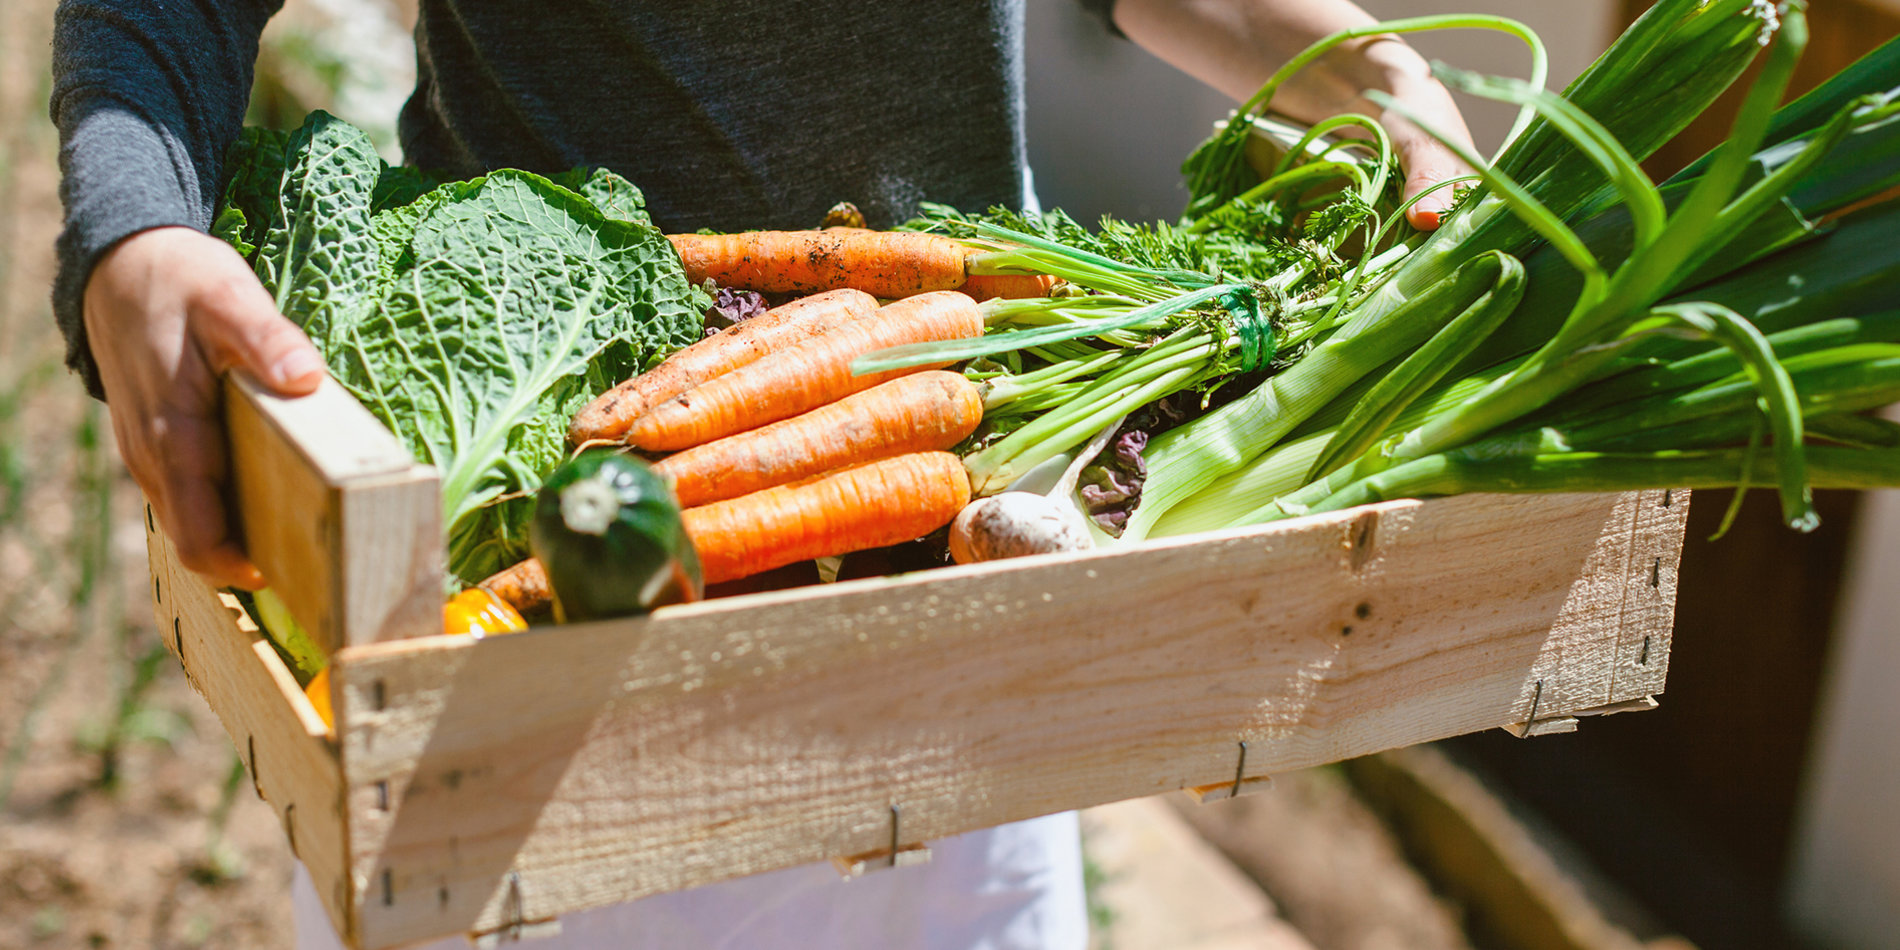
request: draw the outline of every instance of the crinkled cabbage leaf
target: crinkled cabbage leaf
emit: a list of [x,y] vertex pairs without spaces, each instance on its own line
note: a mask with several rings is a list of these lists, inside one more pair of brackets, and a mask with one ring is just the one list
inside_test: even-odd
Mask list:
[[707,300],[687,282],[675,251],[647,219],[637,187],[610,172],[578,170],[550,178],[508,169],[469,181],[437,184],[425,174],[384,165],[361,131],[320,111],[289,136],[248,131],[231,153],[229,183],[215,230],[246,254],[285,314],[303,326],[324,354],[333,375],[390,427],[418,459],[440,469],[450,571],[470,582],[525,556],[530,495],[564,455],[567,419],[586,401],[670,351],[698,338]]

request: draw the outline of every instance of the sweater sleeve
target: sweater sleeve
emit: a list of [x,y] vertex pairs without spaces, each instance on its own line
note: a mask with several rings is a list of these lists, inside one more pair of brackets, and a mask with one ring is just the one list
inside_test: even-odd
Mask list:
[[82,318],[84,288],[98,258],[123,238],[154,227],[179,225],[207,231],[218,200],[223,153],[242,128],[261,31],[283,0],[61,0],[55,16],[50,113],[60,133],[61,198],[66,216],[58,244],[52,307],[67,344],[67,366],[81,375],[92,395],[104,398]]

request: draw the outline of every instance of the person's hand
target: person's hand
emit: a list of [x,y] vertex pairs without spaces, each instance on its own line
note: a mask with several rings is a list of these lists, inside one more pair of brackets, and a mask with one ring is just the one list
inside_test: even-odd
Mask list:
[[[1348,0],[1118,0],[1114,7],[1114,22],[1134,41],[1176,67],[1241,102],[1251,97],[1276,69],[1316,41],[1344,29],[1370,25],[1376,21]],[[1362,94],[1367,90],[1383,90],[1464,148],[1471,148],[1470,133],[1448,91],[1430,75],[1428,64],[1409,46],[1389,34],[1348,41],[1310,64],[1279,89],[1270,108],[1298,120],[1313,122],[1350,111],[1375,117],[1387,132],[1406,176],[1403,193],[1407,200],[1451,179],[1474,173],[1454,152],[1396,113],[1379,108]],[[1408,211],[1408,220],[1419,229],[1433,230],[1454,199],[1453,189],[1434,189]]]
[[302,331],[283,316],[244,260],[227,243],[186,227],[165,227],[140,232],[120,242],[97,261],[84,291],[84,319],[90,348],[98,367],[120,453],[173,543],[183,564],[220,584],[257,589],[264,581],[241,547],[234,516],[225,508],[224,491],[228,476],[219,377],[227,368],[244,367],[265,386],[287,396],[308,394],[321,383],[325,370],[321,357]]
[[[1476,152],[1468,129],[1448,90],[1431,75],[1429,67],[1415,51],[1393,38],[1374,38],[1357,45],[1347,43],[1314,66],[1330,66],[1335,75],[1359,78],[1351,104],[1331,111],[1359,111],[1376,117],[1386,131],[1406,177],[1402,192],[1404,201],[1430,191],[1407,211],[1407,221],[1420,230],[1434,230],[1455,199],[1455,186],[1436,187],[1439,183],[1474,174],[1474,169],[1449,148],[1395,111],[1378,108],[1358,92],[1370,88],[1382,89],[1432,127],[1451,138],[1471,154]],[[1344,64],[1326,64],[1329,58],[1344,60]]]

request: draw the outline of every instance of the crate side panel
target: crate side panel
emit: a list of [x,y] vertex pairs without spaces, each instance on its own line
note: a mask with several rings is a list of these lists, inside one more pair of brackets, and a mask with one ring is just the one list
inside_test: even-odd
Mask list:
[[347,483],[338,491],[336,545],[341,554],[344,630],[348,644],[390,640],[441,634],[444,566],[439,483],[434,469],[417,466],[391,475],[360,479]]
[[755,872],[888,848],[892,804],[900,806],[905,843],[1089,805],[1233,779],[1244,740],[1248,777],[1600,705],[1609,692],[1635,495],[1469,498],[1389,504],[1275,526],[1069,558],[983,565],[731,605],[695,605],[642,620],[564,628],[473,642],[445,638],[348,650],[336,666],[344,717],[355,874],[367,944],[380,945],[540,918]]
[[339,932],[348,933],[351,911],[342,773],[336,747],[291,675],[234,598],[217,591],[178,562],[170,541],[154,525],[148,511],[147,538],[155,622],[167,647],[179,661],[189,681],[216,714],[244,760],[257,794],[276,810],[294,853],[307,867]]
[[292,399],[273,396],[239,373],[227,377],[226,400],[227,427],[232,445],[233,491],[245,530],[247,549],[285,605],[326,653],[346,645],[438,632],[442,553],[438,489],[434,469],[416,465],[393,436],[340,386],[329,380],[313,395]]
[[1637,522],[1632,533],[1632,556],[1626,574],[1622,628],[1618,638],[1611,703],[1636,701],[1662,693],[1667,673],[1681,559],[1691,494],[1687,489],[1641,491]]

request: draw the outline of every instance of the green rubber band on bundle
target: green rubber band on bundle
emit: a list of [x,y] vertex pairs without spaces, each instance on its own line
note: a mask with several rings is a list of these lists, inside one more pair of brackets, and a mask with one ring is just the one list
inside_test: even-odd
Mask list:
[[1270,363],[1278,352],[1272,325],[1260,304],[1257,294],[1250,288],[1242,286],[1220,296],[1218,302],[1229,318],[1229,322],[1240,343],[1240,372],[1251,372]]

